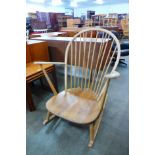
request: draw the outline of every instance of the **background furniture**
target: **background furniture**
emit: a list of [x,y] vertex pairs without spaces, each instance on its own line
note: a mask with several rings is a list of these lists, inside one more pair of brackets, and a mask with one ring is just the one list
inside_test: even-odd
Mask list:
[[103,25],[103,21],[106,16],[106,14],[99,14],[97,15],[92,15],[92,17],[91,17],[93,21],[93,24],[91,25],[95,26],[99,26]]
[[51,32],[47,33],[43,33],[33,34],[29,35],[30,40],[31,38],[40,37],[48,36],[49,37],[54,37],[63,36],[67,36],[67,32]]
[[46,33],[47,33],[48,29],[33,29],[33,32]]
[[[121,49],[119,63],[122,64],[123,64],[127,66],[127,63],[125,63],[125,57],[128,56],[129,56],[129,41],[122,41],[118,32],[116,31],[112,31],[113,34],[119,39],[120,39],[120,47]],[[116,54],[113,59],[113,62],[117,61],[116,60],[117,54]],[[112,48],[113,51],[115,48],[115,44]]]
[[40,21],[37,19],[30,19],[30,24],[32,28],[32,30],[37,29],[47,29],[47,26],[45,21]]
[[118,19],[117,18],[109,17],[105,17],[107,18],[103,18],[103,26],[117,26],[117,23]]
[[121,24],[123,32],[123,37],[124,37],[128,38],[129,36],[129,20],[127,19],[122,19],[121,22]]
[[95,11],[88,10],[87,13],[87,19],[91,19],[92,15],[95,15]]
[[[65,56],[65,90],[60,93],[58,93],[51,87],[55,95],[47,101],[46,106],[48,111],[46,119],[43,124],[45,124],[56,116],[57,116],[71,122],[78,124],[84,125],[88,125],[90,133],[90,138],[88,146],[92,147],[100,124],[105,106],[106,101],[107,97],[107,92],[110,80],[111,79],[119,77],[119,73],[115,71],[119,60],[120,49],[120,45],[118,39],[109,31],[103,29],[97,28],[90,28],[79,32],[77,36],[71,39],[66,49]],[[111,69],[110,65],[114,56],[117,51],[117,59],[114,66]],[[87,37],[88,32],[92,34],[96,30],[96,38],[91,38],[91,39]],[[98,33],[101,32],[105,34],[103,38],[98,38]],[[45,70],[43,69],[48,82],[51,86],[51,84]],[[114,43],[115,45],[115,49],[111,55],[111,49]],[[39,62],[35,64],[51,64],[49,63]],[[70,69],[70,76],[67,75]],[[73,66],[74,68],[74,72],[72,72]],[[83,72],[79,77],[81,71]]]
[[108,17],[113,18],[118,18],[118,14],[116,13],[110,13],[109,12]]
[[[35,110],[35,108],[32,97],[31,86],[32,82],[43,77],[43,73],[41,68],[40,65],[35,65],[34,66],[33,61],[49,61],[48,50],[48,46],[46,42],[42,41],[37,41],[33,40],[28,42],[30,43],[26,44],[26,100],[29,107],[30,112],[31,111]],[[57,81],[55,71],[55,66],[53,65],[49,65],[49,64],[47,65],[43,65],[44,69],[48,72],[46,73],[52,73],[52,74],[54,81],[55,86],[58,91],[57,85]]]
[[67,19],[67,27],[74,27],[74,24],[80,24],[81,22],[80,18],[76,18],[78,19]]
[[[39,37],[37,38],[33,38],[30,40],[39,40],[46,41],[48,43],[48,47],[49,51],[50,61],[59,62],[64,62],[65,52],[65,50],[70,40],[71,42],[72,38],[73,37]],[[95,30],[92,34],[92,35],[95,39],[96,34]],[[89,38],[91,34],[88,32]],[[97,42],[97,46],[99,46],[98,44]],[[97,54],[97,51],[96,52]]]
[[85,22],[84,26],[87,27],[92,27],[93,23],[93,20],[92,19],[89,19],[85,20],[84,24]]

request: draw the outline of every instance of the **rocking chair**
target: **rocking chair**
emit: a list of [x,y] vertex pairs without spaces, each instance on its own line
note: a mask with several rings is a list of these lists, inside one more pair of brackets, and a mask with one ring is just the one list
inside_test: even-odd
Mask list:
[[[92,147],[100,124],[105,106],[107,97],[107,92],[110,80],[118,77],[121,75],[115,71],[119,61],[120,53],[120,45],[118,39],[109,31],[104,29],[98,28],[88,28],[77,33],[68,44],[65,55],[65,62],[33,62],[36,64],[40,64],[47,80],[51,88],[55,95],[49,99],[46,104],[46,107],[48,111],[44,124],[48,123],[51,120],[56,116],[64,119],[71,122],[84,125],[88,125],[90,133],[90,138],[88,146]],[[59,93],[57,93],[45,70],[42,66],[44,64],[65,64],[65,90]],[[111,63],[114,56],[117,51],[117,57],[114,65],[111,67]],[[101,39],[98,33],[102,32],[106,35],[103,35]],[[96,37],[92,38],[93,32],[96,32]],[[112,51],[113,44],[115,44],[115,49]]]

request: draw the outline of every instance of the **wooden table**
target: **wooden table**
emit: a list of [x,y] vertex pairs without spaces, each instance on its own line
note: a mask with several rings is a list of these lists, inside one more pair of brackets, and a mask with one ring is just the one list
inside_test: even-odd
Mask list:
[[119,32],[120,30],[121,29],[117,26],[94,26],[97,28],[102,28],[110,31],[113,30]]
[[[46,41],[48,43],[48,47],[49,51],[50,61],[57,62],[64,62],[65,58],[65,54],[66,48],[69,42],[70,40],[71,42],[72,37],[49,37],[45,36],[47,37],[43,36],[45,37],[40,37],[34,38],[35,40],[39,40]],[[99,46],[98,42],[99,44],[101,40],[101,38],[99,38],[98,41],[96,49],[96,52],[99,47],[98,44]],[[90,38],[87,38],[88,43],[90,40]],[[88,51],[86,46],[86,52],[90,51],[89,50]],[[108,51],[108,46],[110,46],[110,44],[108,44],[107,49]],[[94,58],[95,56],[98,53],[95,53]],[[93,38],[95,42],[95,40],[97,39]],[[108,40],[109,39],[105,40],[108,41]],[[33,38],[31,39],[33,40]],[[92,41],[93,43],[93,40]]]
[[33,29],[34,32],[39,32],[46,33],[48,29]]
[[[48,45],[47,42],[38,40],[28,40],[26,46],[26,101],[29,107],[30,112],[31,111],[35,110],[35,107],[33,102],[31,88],[32,82],[38,79],[40,79],[41,85],[43,86],[41,79],[41,77],[44,77],[44,75],[40,66],[41,65],[37,65],[33,64],[33,61],[49,61]],[[58,91],[57,85],[57,81],[55,71],[55,66],[53,65],[43,65],[43,66],[47,73],[51,73],[53,77],[54,82],[53,82],[57,91]]]
[[44,36],[53,37],[62,36],[66,36],[67,34],[67,32],[50,32],[48,33],[43,33],[33,34],[29,35],[29,38],[44,37]]

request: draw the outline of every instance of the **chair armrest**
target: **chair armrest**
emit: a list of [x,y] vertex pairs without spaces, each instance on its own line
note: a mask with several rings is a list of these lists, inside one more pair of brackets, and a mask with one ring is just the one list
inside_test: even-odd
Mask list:
[[108,74],[104,76],[108,79],[112,79],[117,78],[120,76],[120,73],[116,71],[114,71],[109,74]]
[[62,62],[44,62],[40,61],[36,61],[32,63],[35,64],[41,64],[39,65],[50,64],[56,65],[59,64],[57,65],[64,64],[66,63]]

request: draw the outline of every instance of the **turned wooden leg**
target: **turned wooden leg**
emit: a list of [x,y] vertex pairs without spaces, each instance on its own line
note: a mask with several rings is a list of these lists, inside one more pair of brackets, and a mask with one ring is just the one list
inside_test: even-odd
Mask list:
[[90,124],[89,129],[90,134],[89,132],[90,136],[89,134],[90,138],[89,142],[88,147],[92,147],[92,146],[94,142],[94,124],[92,124],[94,123]]
[[102,117],[103,113],[103,111],[102,111],[99,117],[94,123],[90,124],[89,128],[90,134],[90,138],[89,142],[88,147],[92,147],[94,143],[94,141],[98,131]]
[[27,83],[26,86],[26,102],[28,105],[30,111],[34,111],[35,109],[35,108],[32,97],[31,87],[30,83]]
[[55,115],[51,114],[53,113],[47,112],[47,114],[45,120],[43,121],[43,125],[45,125],[53,119],[55,118]]

